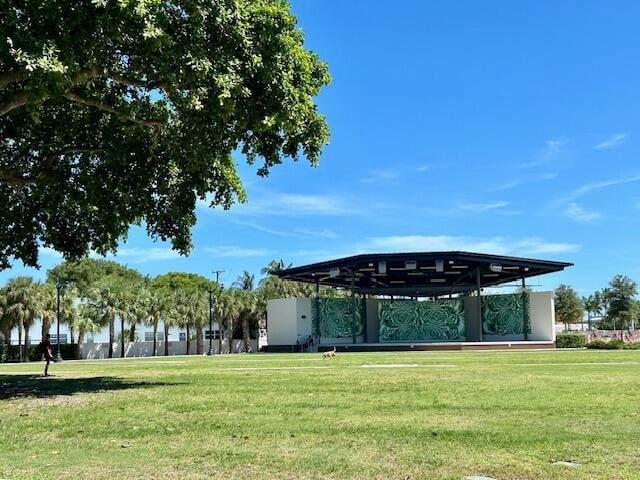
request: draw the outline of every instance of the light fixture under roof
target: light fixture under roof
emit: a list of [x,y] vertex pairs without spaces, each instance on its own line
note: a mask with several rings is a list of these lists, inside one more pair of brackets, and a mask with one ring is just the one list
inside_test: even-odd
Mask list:
[[329,272],[329,276],[333,278],[334,277],[336,277],[340,275],[340,268],[336,267],[335,268],[331,268]]
[[391,281],[388,283],[393,284],[403,284],[406,282],[403,280],[394,280],[396,281]]
[[386,261],[379,261],[378,264],[378,273],[385,274],[387,270],[387,266]]
[[491,263],[489,267],[491,271],[497,273],[501,273],[503,268],[501,264],[495,263]]
[[483,277],[497,277],[500,275],[497,273],[486,273],[488,274],[483,274]]
[[417,261],[413,260],[409,260],[405,261],[405,269],[408,270],[416,270],[417,268]]
[[519,270],[520,267],[516,266],[503,266],[502,269],[505,270]]
[[443,272],[444,270],[444,260],[439,259],[441,260],[436,260],[436,272]]
[[451,268],[454,269],[466,269],[470,267],[467,265],[452,265]]
[[369,268],[365,267],[363,268],[359,268],[359,271],[364,272],[374,272],[375,270],[375,268]]
[[445,283],[446,281],[446,279],[442,278],[434,278],[429,280],[431,281],[429,282],[434,283]]

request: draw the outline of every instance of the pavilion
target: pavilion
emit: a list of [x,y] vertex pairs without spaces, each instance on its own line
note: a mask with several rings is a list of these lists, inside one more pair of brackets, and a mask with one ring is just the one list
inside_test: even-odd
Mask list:
[[[267,330],[270,351],[299,349],[310,346],[322,348],[330,345],[351,350],[469,348],[547,348],[553,346],[555,339],[553,297],[552,292],[529,292],[526,280],[532,277],[565,270],[571,263],[457,251],[440,252],[386,253],[363,254],[286,269],[275,273],[282,279],[315,284],[314,298],[271,300],[268,305]],[[503,286],[519,287],[516,294],[483,295],[483,289]],[[343,290],[341,294],[331,295],[332,289]]]

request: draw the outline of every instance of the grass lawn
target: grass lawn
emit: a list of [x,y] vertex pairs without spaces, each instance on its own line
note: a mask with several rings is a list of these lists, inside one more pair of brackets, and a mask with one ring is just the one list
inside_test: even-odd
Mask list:
[[[65,479],[194,479],[198,478],[323,479],[461,479],[472,474],[507,479],[640,479],[640,351],[550,351],[546,352],[465,352],[341,354],[334,360],[322,360],[320,354],[262,354],[215,357],[181,357],[64,363],[52,366],[53,379],[40,378],[41,364],[0,365],[0,479],[46,478]],[[574,467],[553,464],[557,461],[573,461],[581,465]]]

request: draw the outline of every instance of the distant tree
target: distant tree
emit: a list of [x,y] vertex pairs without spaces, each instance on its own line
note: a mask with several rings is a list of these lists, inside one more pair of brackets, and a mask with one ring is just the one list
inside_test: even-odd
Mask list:
[[236,282],[234,282],[233,286],[241,289],[247,291],[252,291],[254,288],[255,276],[249,272],[245,270],[238,278]]
[[[36,285],[31,277],[23,276],[10,279],[6,285],[6,301],[5,314],[10,326],[18,328],[19,361],[25,360],[25,348],[29,346],[29,334],[30,328],[33,323],[38,317],[39,308],[36,290]],[[24,334],[24,344],[23,341],[23,332]]]
[[637,292],[637,283],[625,275],[616,275],[611,281],[606,295],[608,300],[608,316],[620,330],[631,327],[637,315],[637,305],[635,299]]
[[132,224],[144,224],[150,236],[170,240],[175,249],[183,253],[190,249],[190,230],[195,222],[195,202],[206,199],[212,204],[227,208],[246,197],[231,152],[241,150],[251,165],[259,161],[258,174],[264,176],[285,158],[305,157],[315,165],[329,136],[325,118],[317,112],[314,98],[330,80],[325,63],[303,46],[304,36],[286,0],[211,0],[170,2],[142,0],[95,0],[91,1],[41,0],[3,3],[0,30],[0,192],[2,228],[0,235],[0,269],[8,267],[14,258],[35,266],[40,245],[53,247],[69,258],[80,258],[92,250],[102,253],[115,249]]
[[588,327],[590,331],[592,328],[592,319],[593,315],[599,313],[601,306],[601,302],[597,295],[597,292],[593,294],[582,298],[583,308],[587,312],[588,322]]
[[572,323],[582,321],[584,310],[582,302],[580,298],[572,287],[562,284],[555,290],[555,307],[556,319],[567,326]]

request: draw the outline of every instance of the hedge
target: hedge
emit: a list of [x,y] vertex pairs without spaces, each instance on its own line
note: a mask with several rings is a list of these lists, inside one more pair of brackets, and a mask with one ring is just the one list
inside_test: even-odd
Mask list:
[[[19,347],[16,345],[12,345],[0,344],[0,363],[18,362],[19,354]],[[60,347],[61,355],[63,359],[79,359],[79,346],[76,344],[61,344]],[[27,348],[23,347],[25,357],[27,357],[27,361],[39,361],[43,358],[38,344],[28,346]],[[57,351],[57,347],[54,343],[52,347],[53,354],[56,355]]]
[[587,344],[587,339],[586,335],[578,333],[559,333],[556,337],[556,348],[584,348]]
[[609,341],[599,340],[595,340],[589,343],[585,346],[589,349],[623,350],[621,349],[632,350],[640,350],[640,342],[626,343],[619,339],[613,339]]

